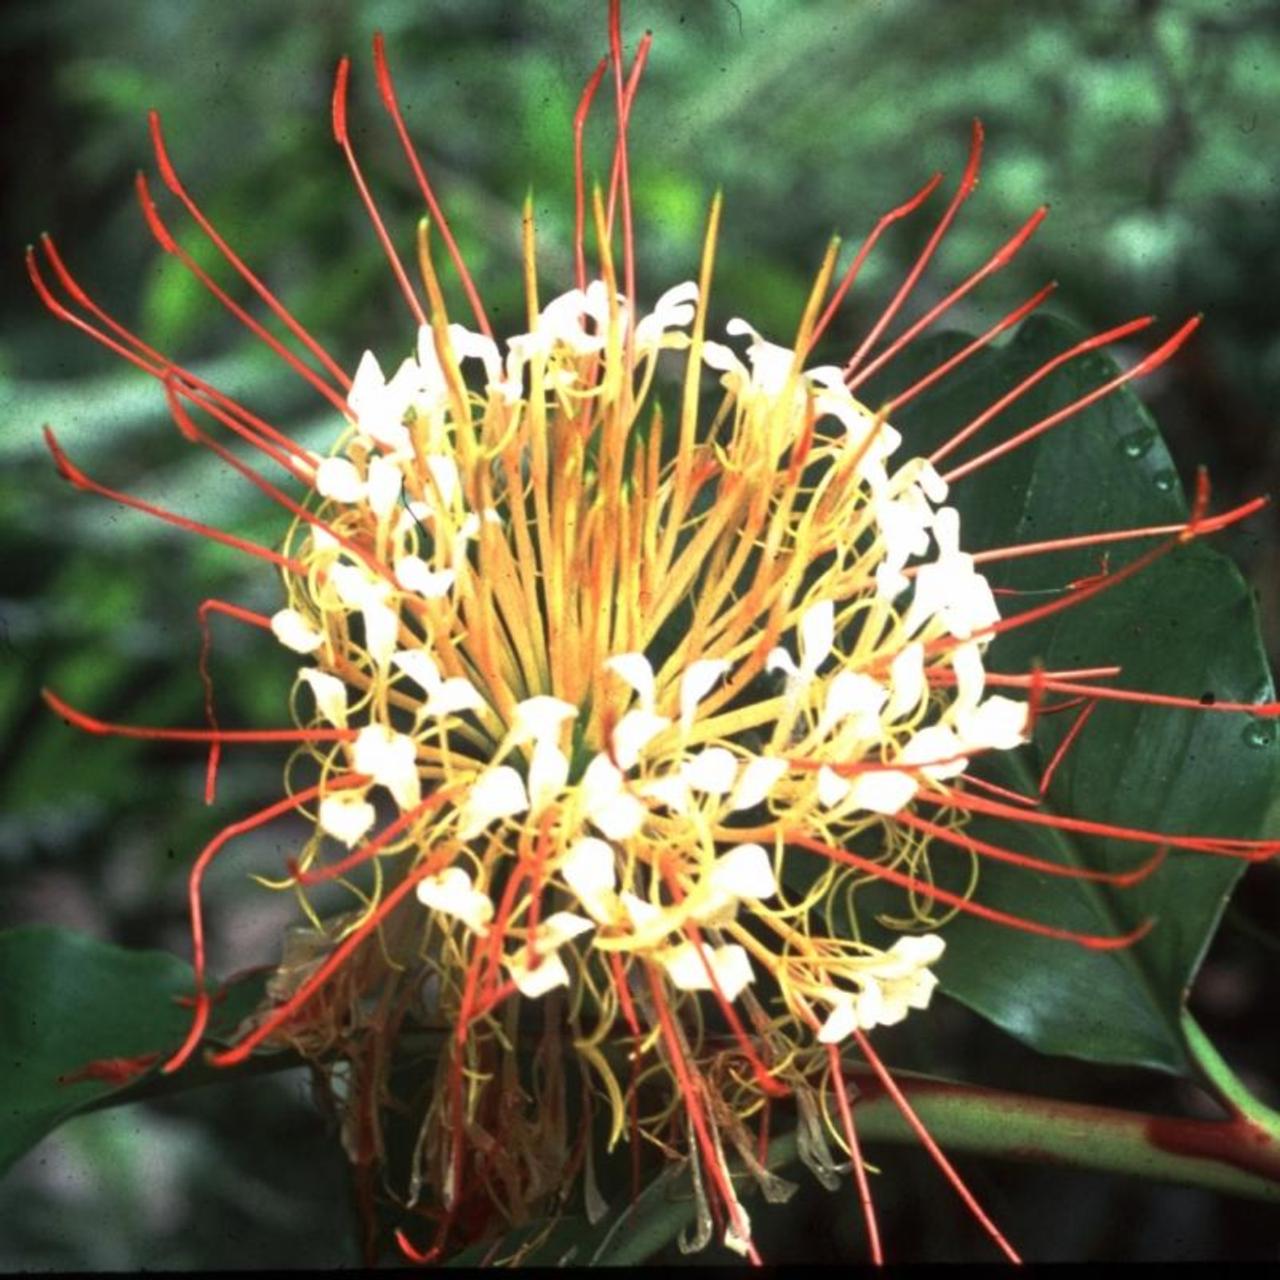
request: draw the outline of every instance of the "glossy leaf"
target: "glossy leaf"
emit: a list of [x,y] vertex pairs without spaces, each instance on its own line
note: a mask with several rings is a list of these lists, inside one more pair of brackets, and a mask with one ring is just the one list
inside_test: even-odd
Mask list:
[[[0,933],[0,1098],[0,1173],[70,1115],[114,1101],[133,1101],[159,1091],[205,1081],[207,1069],[198,1064],[170,1079],[158,1076],[158,1058],[182,1042],[191,1012],[174,1000],[193,990],[191,967],[166,953],[125,950],[68,930],[35,925]],[[214,1012],[211,1035],[235,1025],[260,998],[261,982],[254,976],[235,986]]]
[[[963,916],[947,926],[948,951],[939,969],[944,989],[1038,1050],[1181,1072],[1187,1066],[1178,1023],[1183,998],[1243,867],[1238,861],[1192,852],[1174,852],[1156,874],[1129,889],[1072,881],[984,861],[976,898],[1000,909],[1088,933],[1117,934],[1152,916],[1157,925],[1145,940],[1122,951],[1100,952],[1014,932]],[[1177,548],[1136,577],[1082,605],[1000,637],[988,653],[989,670],[1024,673],[1037,658],[1050,670],[1114,664],[1124,668],[1114,686],[1208,700],[1252,702],[1273,696],[1250,592],[1230,561],[1201,542]],[[1273,724],[1241,714],[1102,703],[1053,776],[1045,808],[1058,814],[1167,833],[1257,836],[1274,792],[1280,755]],[[957,481],[950,499],[961,511],[963,545],[972,552],[1059,537],[1181,521],[1187,510],[1172,462],[1146,409],[1126,387],[1028,445]],[[1059,320],[1029,321],[1007,347],[975,360],[940,392],[894,419],[906,437],[903,453],[927,452],[1045,361],[1084,336]],[[1055,598],[1067,583],[1131,561],[1159,540],[1112,543],[1106,562],[1098,550],[1079,550],[985,565],[992,586],[1029,594],[999,596],[1005,617]],[[982,817],[965,828],[977,837],[1076,867],[1131,868],[1153,847]],[[946,461],[943,471],[1011,435],[1115,375],[1112,360],[1092,353],[1063,367]],[[1032,746],[984,762],[988,779],[1031,795],[1077,711],[1041,716]],[[946,335],[917,350],[894,375],[902,386],[960,345]],[[939,849],[934,864],[962,863],[966,855]]]

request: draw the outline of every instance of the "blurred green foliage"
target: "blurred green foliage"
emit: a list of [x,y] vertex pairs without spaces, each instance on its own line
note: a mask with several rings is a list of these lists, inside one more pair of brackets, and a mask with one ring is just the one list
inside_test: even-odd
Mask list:
[[[160,109],[174,160],[216,223],[344,363],[369,346],[391,361],[411,346],[410,324],[328,131],[330,75],[340,53],[353,53],[352,135],[391,226],[406,245],[418,213],[413,187],[378,102],[367,48],[374,29],[385,32],[411,128],[499,329],[520,325],[519,206],[526,189],[535,196],[545,292],[568,285],[571,223],[570,119],[580,86],[604,48],[604,0],[271,0],[10,0],[0,31],[1,241],[10,263],[0,316],[0,926],[35,920],[69,924],[115,942],[186,950],[182,869],[221,821],[277,794],[280,760],[250,751],[225,770],[217,809],[200,806],[202,760],[187,751],[75,736],[38,702],[44,683],[107,718],[178,724],[200,720],[195,605],[214,594],[253,608],[274,608],[270,581],[241,558],[67,489],[54,475],[38,436],[45,421],[95,477],[270,542],[278,524],[253,491],[178,438],[154,384],[51,320],[21,280],[20,247],[48,229],[87,288],[119,317],[307,442],[322,446],[332,426],[302,384],[278,368],[149,237],[132,197],[133,170],[149,163],[145,110]],[[957,176],[971,117],[983,118],[989,142],[984,178],[918,292],[921,309],[980,264],[1041,201],[1054,213],[1019,261],[953,313],[955,325],[982,328],[1051,277],[1061,281],[1054,307],[1094,330],[1155,309],[1169,322],[1205,310],[1203,336],[1147,390],[1181,471],[1209,463],[1219,502],[1279,487],[1280,257],[1274,252],[1280,133],[1280,11],[1266,0],[989,0],[630,0],[626,40],[652,27],[656,42],[631,130],[643,296],[694,274],[706,200],[721,185],[728,201],[712,323],[745,314],[770,338],[787,338],[829,234],[845,236],[844,261],[876,218],[941,167]],[[4,1236],[0,1266],[309,1264],[334,1261],[330,1239],[312,1228],[341,1173],[315,1160],[321,1123],[279,1084],[246,1112],[253,1082],[187,1108],[84,1118],[29,1158],[0,1192]],[[1041,1225],[1041,1256],[1199,1256],[1258,1247],[1219,1203],[1143,1199],[1146,1227],[1083,1201],[1075,1235]],[[274,958],[288,901],[223,929],[249,870],[278,866],[285,826],[231,854],[209,897],[215,963],[225,972]],[[280,722],[289,663],[230,624],[215,622],[215,681],[225,724]],[[927,236],[929,220],[894,229],[829,341],[833,359],[874,316]],[[1259,591],[1272,657],[1280,651],[1280,559],[1274,517],[1264,516],[1224,541]],[[954,1010],[945,1066],[984,1061],[984,1077],[1031,1070],[1065,1094],[1085,1086],[998,1038],[994,1069],[976,1026]],[[1215,1014],[1249,1062],[1242,1011],[1259,1007],[1258,952],[1226,941],[1218,981],[1235,993]],[[288,1191],[238,1208],[234,1236],[218,1237],[235,1168],[289,1163],[252,1176]],[[1004,1207],[1028,1231],[1057,1190],[1023,1177],[1027,1199]],[[188,1188],[161,1228],[147,1218],[150,1188],[167,1181]],[[46,1161],[85,1159],[99,1172],[80,1182],[47,1174]],[[1276,902],[1274,876],[1239,908],[1263,921]],[[607,166],[605,109],[589,144],[596,173]],[[934,1193],[928,1179],[896,1211],[908,1221]],[[182,236],[203,266],[217,260],[197,234]],[[159,1237],[185,1241],[172,1256],[148,1252]],[[1181,1225],[1180,1244],[1154,1226],[1163,1216]],[[181,1180],[161,1157],[181,1150]]]

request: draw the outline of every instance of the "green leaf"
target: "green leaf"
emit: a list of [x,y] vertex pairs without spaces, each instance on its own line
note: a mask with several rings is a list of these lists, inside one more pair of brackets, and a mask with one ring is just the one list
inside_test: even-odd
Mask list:
[[[165,953],[133,951],[105,944],[81,934],[48,926],[32,926],[0,932],[0,1147],[0,1174],[60,1123],[79,1112],[115,1101],[131,1101],[162,1088],[188,1087],[211,1078],[202,1063],[169,1078],[160,1078],[153,1064],[145,1077],[99,1070],[83,1075],[89,1064],[163,1054],[178,1047],[186,1033],[191,1013],[173,998],[191,993],[194,978],[190,966]],[[215,1035],[239,1022],[260,999],[261,979],[254,974],[234,986],[215,1010],[210,1033]]]
[[[1154,916],[1152,934],[1134,946],[1108,953],[1023,934],[965,915],[947,926],[948,949],[938,971],[945,990],[1030,1045],[1044,1052],[1184,1072],[1189,1068],[1178,1025],[1183,999],[1243,866],[1238,861],[1195,852],[1174,852],[1154,876],[1125,889],[1047,876],[984,860],[975,897],[986,905],[1082,932],[1114,935]],[[1120,665],[1114,687],[1249,703],[1274,696],[1250,592],[1231,562],[1202,543],[1180,547],[1135,577],[1081,605],[1000,637],[988,652],[988,670],[1024,673],[1037,658],[1050,670]],[[1044,807],[1057,814],[1171,834],[1257,835],[1274,794],[1279,760],[1274,724],[1244,714],[1101,703],[1056,771]],[[950,500],[961,510],[963,547],[971,552],[1092,532],[1180,522],[1187,511],[1172,463],[1149,414],[1126,386],[1030,444],[956,482]],[[1084,336],[1059,320],[1035,319],[1006,347],[975,359],[937,395],[897,416],[906,454],[925,453],[1048,359]],[[965,829],[983,839],[1076,868],[1133,867],[1152,847],[982,817]],[[944,463],[944,471],[1008,437],[1115,375],[1112,360],[1093,353],[1058,370]],[[1055,597],[1064,585],[1103,567],[1096,548],[994,563],[984,568],[993,586],[1032,593],[998,597],[1006,617]],[[984,762],[988,779],[1032,795],[1077,712],[1041,716],[1031,746]],[[949,335],[921,347],[894,379],[902,386],[958,348],[962,340]],[[1157,543],[1151,539],[1111,544],[1109,566],[1114,571]],[[933,863],[961,863],[965,855],[939,848]]]

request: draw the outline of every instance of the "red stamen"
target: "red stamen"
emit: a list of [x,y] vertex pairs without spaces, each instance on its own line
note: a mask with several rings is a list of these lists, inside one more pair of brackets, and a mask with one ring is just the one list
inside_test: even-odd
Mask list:
[[45,440],[60,475],[75,487],[107,498],[120,504],[137,510],[180,528],[266,560],[301,576],[305,576],[306,569],[298,560],[283,555],[272,549],[186,518],[93,481],[71,462],[59,444],[51,428],[47,425],[44,429]]
[[381,32],[376,32],[373,41],[373,52],[378,86],[383,105],[391,118],[424,200],[428,207],[434,225],[440,232],[456,270],[480,330],[485,336],[493,338],[493,332],[477,290],[444,214],[427,179],[401,112],[386,56],[385,43]]
[[244,730],[170,729],[117,724],[101,721],[73,708],[51,690],[45,687],[41,692],[44,699],[54,712],[81,730],[96,735],[162,741],[242,743],[312,742],[353,741],[358,731],[351,729],[296,729]]
[[955,289],[929,310],[847,383],[851,392],[886,364],[917,336],[953,307],[986,278],[1007,266],[1016,256],[1047,215],[1049,209],[1046,205],[1040,207],[1008,242],[997,251],[983,266],[973,273]]
[[963,831],[932,823],[909,812],[897,814],[895,820],[903,825],[979,855],[1039,872],[1065,878],[1111,884],[1120,887],[1129,887],[1149,877],[1164,861],[1168,848],[1162,844],[1153,855],[1131,870],[1120,872],[1112,872],[1067,866],[1003,848],[978,839]]
[[861,1030],[855,1028],[854,1035],[861,1051],[898,1109],[947,1179],[986,1232],[1011,1262],[1020,1263],[1021,1259],[1003,1235],[979,1205],[954,1168],[938,1146],[903,1094]]
[[424,1251],[418,1250],[409,1240],[403,1229],[397,1228],[394,1233],[394,1239],[399,1249],[411,1262],[421,1265],[426,1265],[435,1261],[442,1250],[438,1244]]
[[881,216],[865,239],[835,290],[827,306],[815,327],[805,354],[812,350],[826,329],[854,283],[863,264],[881,235],[892,223],[907,216],[920,206],[940,183],[943,174],[936,172],[923,187],[907,201]]
[[1139,843],[1159,845],[1251,861],[1263,861],[1280,853],[1280,840],[1217,839],[1197,836],[1175,836],[1151,831],[1015,808],[960,792],[935,795],[923,790],[918,793],[918,799],[942,807],[953,807],[998,817],[1011,818],[1020,822]]
[[358,783],[363,779],[353,777],[337,779],[328,784],[319,784],[288,797],[224,828],[203,849],[193,865],[188,877],[188,900],[193,948],[193,965],[196,987],[193,1020],[183,1045],[163,1064],[162,1073],[171,1074],[182,1066],[195,1051],[206,1029],[211,1003],[205,986],[206,960],[201,891],[204,874],[211,863],[227,843],[238,836],[263,826],[317,797],[329,786],[336,787]]
[[[620,177],[623,231],[624,278],[629,312],[633,317],[635,310],[635,270],[634,243],[628,157],[626,138],[631,102],[628,90],[634,92],[630,85],[624,85],[621,33],[620,0],[610,0],[609,15],[609,38],[614,75],[617,118],[617,137],[615,161]],[[638,52],[634,72],[637,82],[639,71],[648,47],[647,40]]]
[[886,402],[880,412],[883,417],[888,418],[900,407],[946,376],[980,350],[986,347],[1000,334],[1012,327],[1041,305],[1056,290],[1057,282],[1050,282],[1038,292],[944,362]]
[[[1169,359],[1183,344],[1200,323],[1200,317],[1196,316],[1187,321],[1174,335],[1132,367],[977,457],[943,474],[944,479],[950,484],[1031,441],[1128,382],[1147,375]],[[1151,321],[1145,318],[1078,345],[1050,361],[967,427],[951,439],[929,458],[935,462],[969,436],[1003,407],[1021,394],[1027,387],[1064,358],[1101,344],[1104,339],[1110,340],[1146,326]]]
[[[197,611],[198,624],[201,632],[201,643],[198,661],[198,670],[205,697],[206,724],[215,732],[219,727],[214,707],[214,694],[209,662],[212,638],[209,622],[210,613],[217,612],[247,624],[270,630],[270,618],[215,598],[203,600]],[[217,770],[221,754],[221,742],[211,743],[206,774],[205,803],[210,806],[215,800]]]
[[295,318],[224,240],[198,206],[179,179],[167,153],[158,113],[154,110],[149,113],[149,124],[159,173],[168,190],[179,199],[193,219],[218,250],[280,320],[317,358],[345,391],[350,388],[351,380],[323,347]]
[[835,1088],[842,1125],[850,1153],[855,1181],[868,1233],[869,1246],[873,1265],[882,1266],[884,1261],[875,1212],[866,1171],[860,1152],[860,1147],[844,1082],[839,1050],[835,1044],[827,1044],[831,1075]]
[[353,418],[343,396],[308,365],[289,350],[219,286],[182,247],[171,234],[161,218],[150,193],[145,174],[140,171],[135,176],[135,187],[141,209],[150,231],[165,252],[177,258],[183,265],[229,312],[292,370],[307,382],[344,416]]
[[577,288],[583,291],[586,287],[585,243],[585,189],[583,156],[585,127],[591,105],[610,60],[605,56],[599,62],[594,72],[585,86],[574,115],[574,152],[575,230],[575,263]]
[[897,313],[912,291],[962,205],[976,188],[983,141],[983,130],[980,121],[975,119],[972,126],[970,152],[960,184],[925,246],[900,287],[878,320],[845,365],[846,379],[851,378],[868,352]]
[[401,291],[419,327],[428,325],[427,316],[418,299],[382,220],[359,166],[349,139],[346,117],[346,96],[351,60],[344,56],[338,64],[332,96],[332,120],[334,137],[344,154],[358,192]]
[[[179,365],[117,321],[90,297],[70,273],[50,236],[46,234],[41,237],[42,246],[62,285],[75,301],[146,357],[142,359],[107,338],[42,295],[42,299],[59,318],[74,325],[152,377],[162,381],[174,380],[183,395],[206,410],[251,444],[271,457],[302,482],[309,483],[307,476],[259,437],[266,437],[310,467],[312,463],[307,451],[242,405],[184,367]],[[205,402],[196,391],[225,408],[220,410]],[[39,272],[32,270],[34,280]]]
[[[1127,948],[1145,936],[1155,922],[1149,919],[1125,934],[1108,936],[1087,934],[1060,928],[1004,912],[970,900],[915,877],[833,845],[826,844],[798,831],[787,831],[787,842],[834,859],[903,888],[920,893],[961,911],[1020,931],[1071,942],[1091,950],[1107,951]],[[1027,820],[1037,816],[1017,809],[1008,811]],[[956,806],[972,797],[955,797]],[[900,822],[906,820],[900,812],[894,820]]]
[[[1058,693],[1077,694],[1084,698],[1137,703],[1145,705],[1164,706],[1198,711],[1243,713],[1266,717],[1280,715],[1280,702],[1246,703],[1223,701],[1204,702],[1200,699],[1082,684],[1047,678],[1045,684],[1047,690]],[[1019,687],[1025,684],[1027,677],[987,672],[986,676],[988,683],[998,686]]]
[[58,1085],[69,1085],[91,1081],[100,1081],[116,1086],[123,1086],[150,1069],[161,1055],[158,1051],[131,1058],[105,1058],[92,1061],[74,1071],[57,1076]]
[[1098,706],[1096,699],[1086,704],[1055,751],[1043,773],[1039,785],[1039,794],[1041,798],[1045,797],[1055,773],[1073,745],[1079,737],[1085,725]]

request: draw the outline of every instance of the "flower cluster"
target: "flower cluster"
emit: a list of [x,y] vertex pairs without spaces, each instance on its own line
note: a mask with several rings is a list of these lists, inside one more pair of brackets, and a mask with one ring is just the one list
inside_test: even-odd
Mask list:
[[[357,166],[345,128],[346,61],[335,93],[334,128],[416,321],[416,348],[389,376],[369,351],[349,378],[221,239],[180,182],[154,125],[163,182],[324,372],[250,326],[325,397],[343,424],[330,456],[319,458],[113,321],[77,284],[48,240],[45,255],[78,313],[54,298],[32,255],[31,275],[47,304],[161,381],[183,435],[216,451],[293,516],[283,545],[266,549],[96,484],[49,441],[66,479],[267,560],[281,571],[286,601],[270,618],[219,600],[205,606],[262,629],[299,657],[292,730],[239,731],[208,730],[144,730],[104,724],[49,699],[85,729],[212,743],[210,791],[221,745],[243,740],[296,742],[285,799],[225,829],[196,860],[190,884],[198,985],[191,1035],[165,1066],[175,1070],[199,1047],[209,1018],[200,894],[203,875],[229,839],[295,811],[313,828],[276,887],[296,892],[308,923],[290,938],[266,1004],[215,1062],[232,1066],[261,1046],[297,1047],[347,1101],[347,1148],[370,1180],[386,1148],[383,1114],[397,1050],[414,1029],[442,1033],[407,1111],[417,1117],[403,1208],[436,1224],[432,1252],[564,1208],[580,1174],[589,1217],[601,1209],[592,1166],[592,1117],[606,1116],[609,1150],[622,1141],[689,1161],[700,1209],[697,1245],[718,1219],[727,1245],[754,1256],[749,1220],[734,1185],[743,1168],[771,1198],[786,1196],[746,1126],[782,1097],[794,1098],[801,1156],[828,1185],[845,1157],[862,1194],[873,1256],[880,1252],[841,1063],[847,1046],[867,1059],[993,1239],[1013,1256],[885,1074],[866,1034],[930,1005],[947,917],[957,911],[1095,948],[1126,946],[1140,934],[1095,938],[1003,913],[936,882],[933,851],[1126,884],[1154,869],[1160,854],[1130,873],[1071,871],[966,834],[968,813],[1026,814],[973,788],[970,760],[1026,742],[1045,690],[1115,696],[1073,673],[990,674],[983,656],[996,634],[1084,600],[1141,568],[1145,558],[1009,620],[964,545],[948,487],[995,451],[942,476],[934,464],[1003,405],[960,430],[944,451],[906,459],[890,413],[1027,313],[1028,305],[878,411],[853,394],[863,378],[945,308],[936,308],[868,365],[864,357],[903,300],[899,297],[848,365],[809,365],[809,357],[881,229],[921,204],[936,182],[881,222],[835,290],[832,245],[790,346],[776,345],[736,318],[720,343],[706,336],[720,202],[713,202],[699,278],[668,289],[646,315],[636,306],[624,129],[648,41],[625,78],[615,4],[610,52],[584,94],[577,137],[607,65],[614,67],[620,127],[611,193],[593,202],[600,275],[586,279],[580,146],[576,287],[539,306],[532,215],[525,214],[529,329],[499,345],[404,130],[381,43],[375,45],[380,89],[476,316],[477,330],[449,321],[425,222],[417,244],[427,306],[409,282]],[[871,879],[900,887],[911,908],[894,937],[867,929],[852,894]],[[1108,829],[1123,840],[1267,857],[1274,845]],[[1171,354],[1190,325],[1127,374],[1022,433],[1013,448]],[[229,451],[214,432],[246,441],[301,489],[294,497]],[[208,279],[168,231],[143,181],[143,210],[162,247]],[[915,275],[975,183],[980,132],[967,171]],[[1209,521],[1199,508],[1174,542],[1238,519],[1254,506]],[[615,198],[622,194],[623,271],[613,264]],[[1040,213],[992,261],[1002,266],[1039,221]]]

